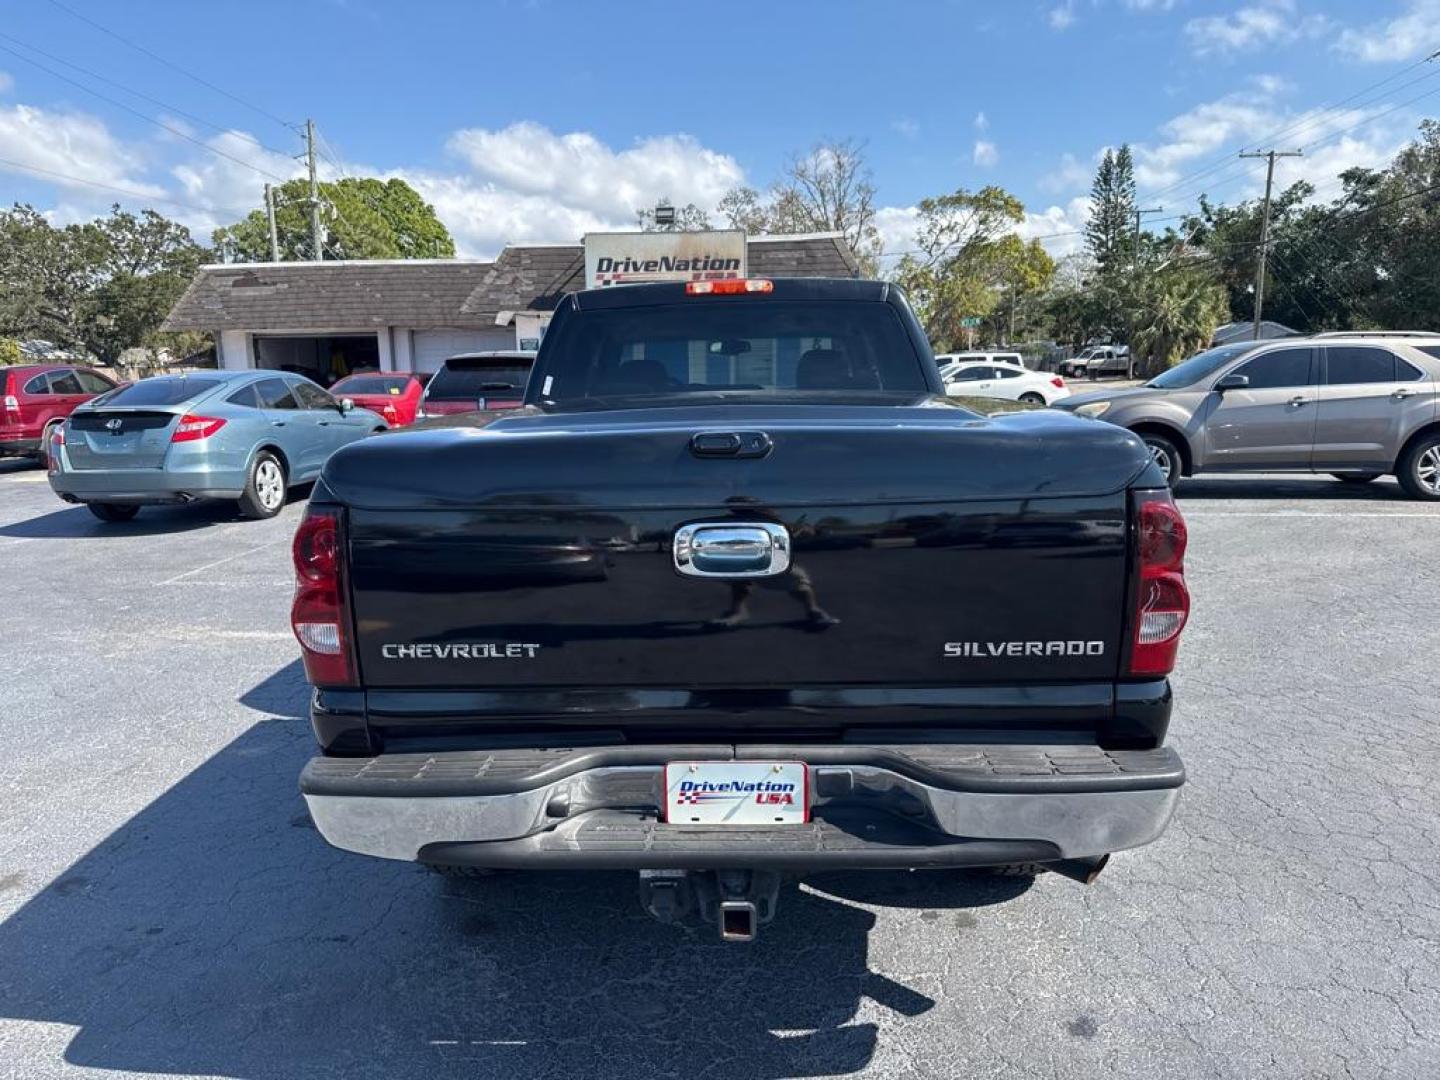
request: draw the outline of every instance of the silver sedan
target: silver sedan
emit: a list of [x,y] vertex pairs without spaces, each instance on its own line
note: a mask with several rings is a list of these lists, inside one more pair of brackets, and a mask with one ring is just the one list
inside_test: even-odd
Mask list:
[[333,397],[308,379],[282,371],[210,371],[150,378],[111,391],[76,409],[46,447],[51,488],[66,502],[85,504],[103,522],[131,520],[142,505],[190,502],[199,499],[235,500],[246,518],[271,518],[283,508],[289,488],[314,480],[332,451],[388,426],[381,416]]

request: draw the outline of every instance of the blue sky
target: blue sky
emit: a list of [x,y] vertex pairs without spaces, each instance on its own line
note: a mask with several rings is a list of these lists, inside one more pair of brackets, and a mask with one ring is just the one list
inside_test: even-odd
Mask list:
[[[890,248],[906,246],[916,199],[996,182],[1019,195],[1031,213],[1023,229],[1061,254],[1073,247],[1096,155],[1107,145],[1135,144],[1143,198],[1178,215],[1202,189],[1229,199],[1254,194],[1257,169],[1228,161],[1234,151],[1291,125],[1283,144],[1306,146],[1308,158],[1285,166],[1281,177],[1326,180],[1348,164],[1382,164],[1440,101],[1440,61],[1405,70],[1440,47],[1440,0],[1044,0],[860,3],[727,0],[700,5],[643,2],[310,0],[230,2],[11,0],[0,24],[0,160],[0,202],[29,201],[64,222],[99,212],[113,199],[135,206],[147,201],[85,186],[80,179],[137,191],[202,233],[258,202],[265,175],[293,176],[300,140],[284,122],[316,118],[329,150],[326,174],[403,175],[430,197],[468,255],[491,255],[507,240],[572,240],[588,229],[629,225],[633,208],[663,196],[710,205],[735,182],[764,187],[790,154],[828,136],[865,140]],[[223,94],[114,39],[88,18],[213,83]],[[1388,79],[1336,109],[1322,109]]]

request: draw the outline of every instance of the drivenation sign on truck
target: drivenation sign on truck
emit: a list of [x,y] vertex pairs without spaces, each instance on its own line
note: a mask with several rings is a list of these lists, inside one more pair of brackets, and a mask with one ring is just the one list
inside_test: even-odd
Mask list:
[[716,280],[744,277],[746,272],[746,237],[744,231],[588,233],[584,238],[587,288],[661,281]]

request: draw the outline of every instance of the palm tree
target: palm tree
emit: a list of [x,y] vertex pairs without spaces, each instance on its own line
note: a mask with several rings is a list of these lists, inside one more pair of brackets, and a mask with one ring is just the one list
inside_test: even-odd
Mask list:
[[1148,377],[1165,370],[1208,345],[1216,328],[1229,319],[1228,300],[1223,286],[1207,273],[1196,268],[1181,267],[1150,274],[1140,282],[1131,347],[1139,362],[1141,373]]

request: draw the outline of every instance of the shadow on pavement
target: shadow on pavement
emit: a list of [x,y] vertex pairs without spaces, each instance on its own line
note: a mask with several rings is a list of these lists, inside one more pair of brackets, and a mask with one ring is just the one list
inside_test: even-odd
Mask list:
[[1294,478],[1236,476],[1223,478],[1211,476],[1183,479],[1174,492],[1182,503],[1187,500],[1259,499],[1292,499],[1322,501],[1402,503],[1410,501],[1396,481],[1387,477],[1367,483],[1342,482],[1331,477],[1305,474]]
[[839,896],[887,905],[954,908],[997,903],[1017,895],[1026,885],[958,875],[827,874],[810,888],[785,887],[775,920],[752,946],[723,945],[712,928],[663,927],[639,910],[634,874],[520,874],[460,883],[445,881],[412,864],[377,861],[334,851],[314,831],[297,790],[296,775],[314,747],[303,712],[306,686],[295,663],[250,690],[241,701],[269,714],[138,813],[0,925],[0,1016],[74,1026],[66,1061],[95,1068],[280,1080],[317,1074],[398,1078],[487,1073],[631,1078],[690,1071],[698,1063],[719,1075],[770,1077],[855,1073],[871,1062],[879,1033],[866,1002],[910,1018],[936,1005],[926,994],[869,970],[867,937],[876,916]]
[[26,457],[0,457],[0,476],[8,475],[38,470],[42,467],[42,463],[34,459]]
[[198,503],[186,506],[146,507],[131,522],[103,523],[82,506],[63,505],[62,509],[0,527],[0,536],[36,539],[105,539],[166,534],[192,531],[235,521],[238,517],[233,506],[221,503]]
[[[181,533],[243,521],[234,502],[205,500],[183,505],[144,506],[131,522],[103,523],[82,505],[59,504],[62,508],[43,515],[0,527],[0,536],[35,539],[104,539]],[[287,504],[307,499],[313,485],[302,485],[291,492]]]

